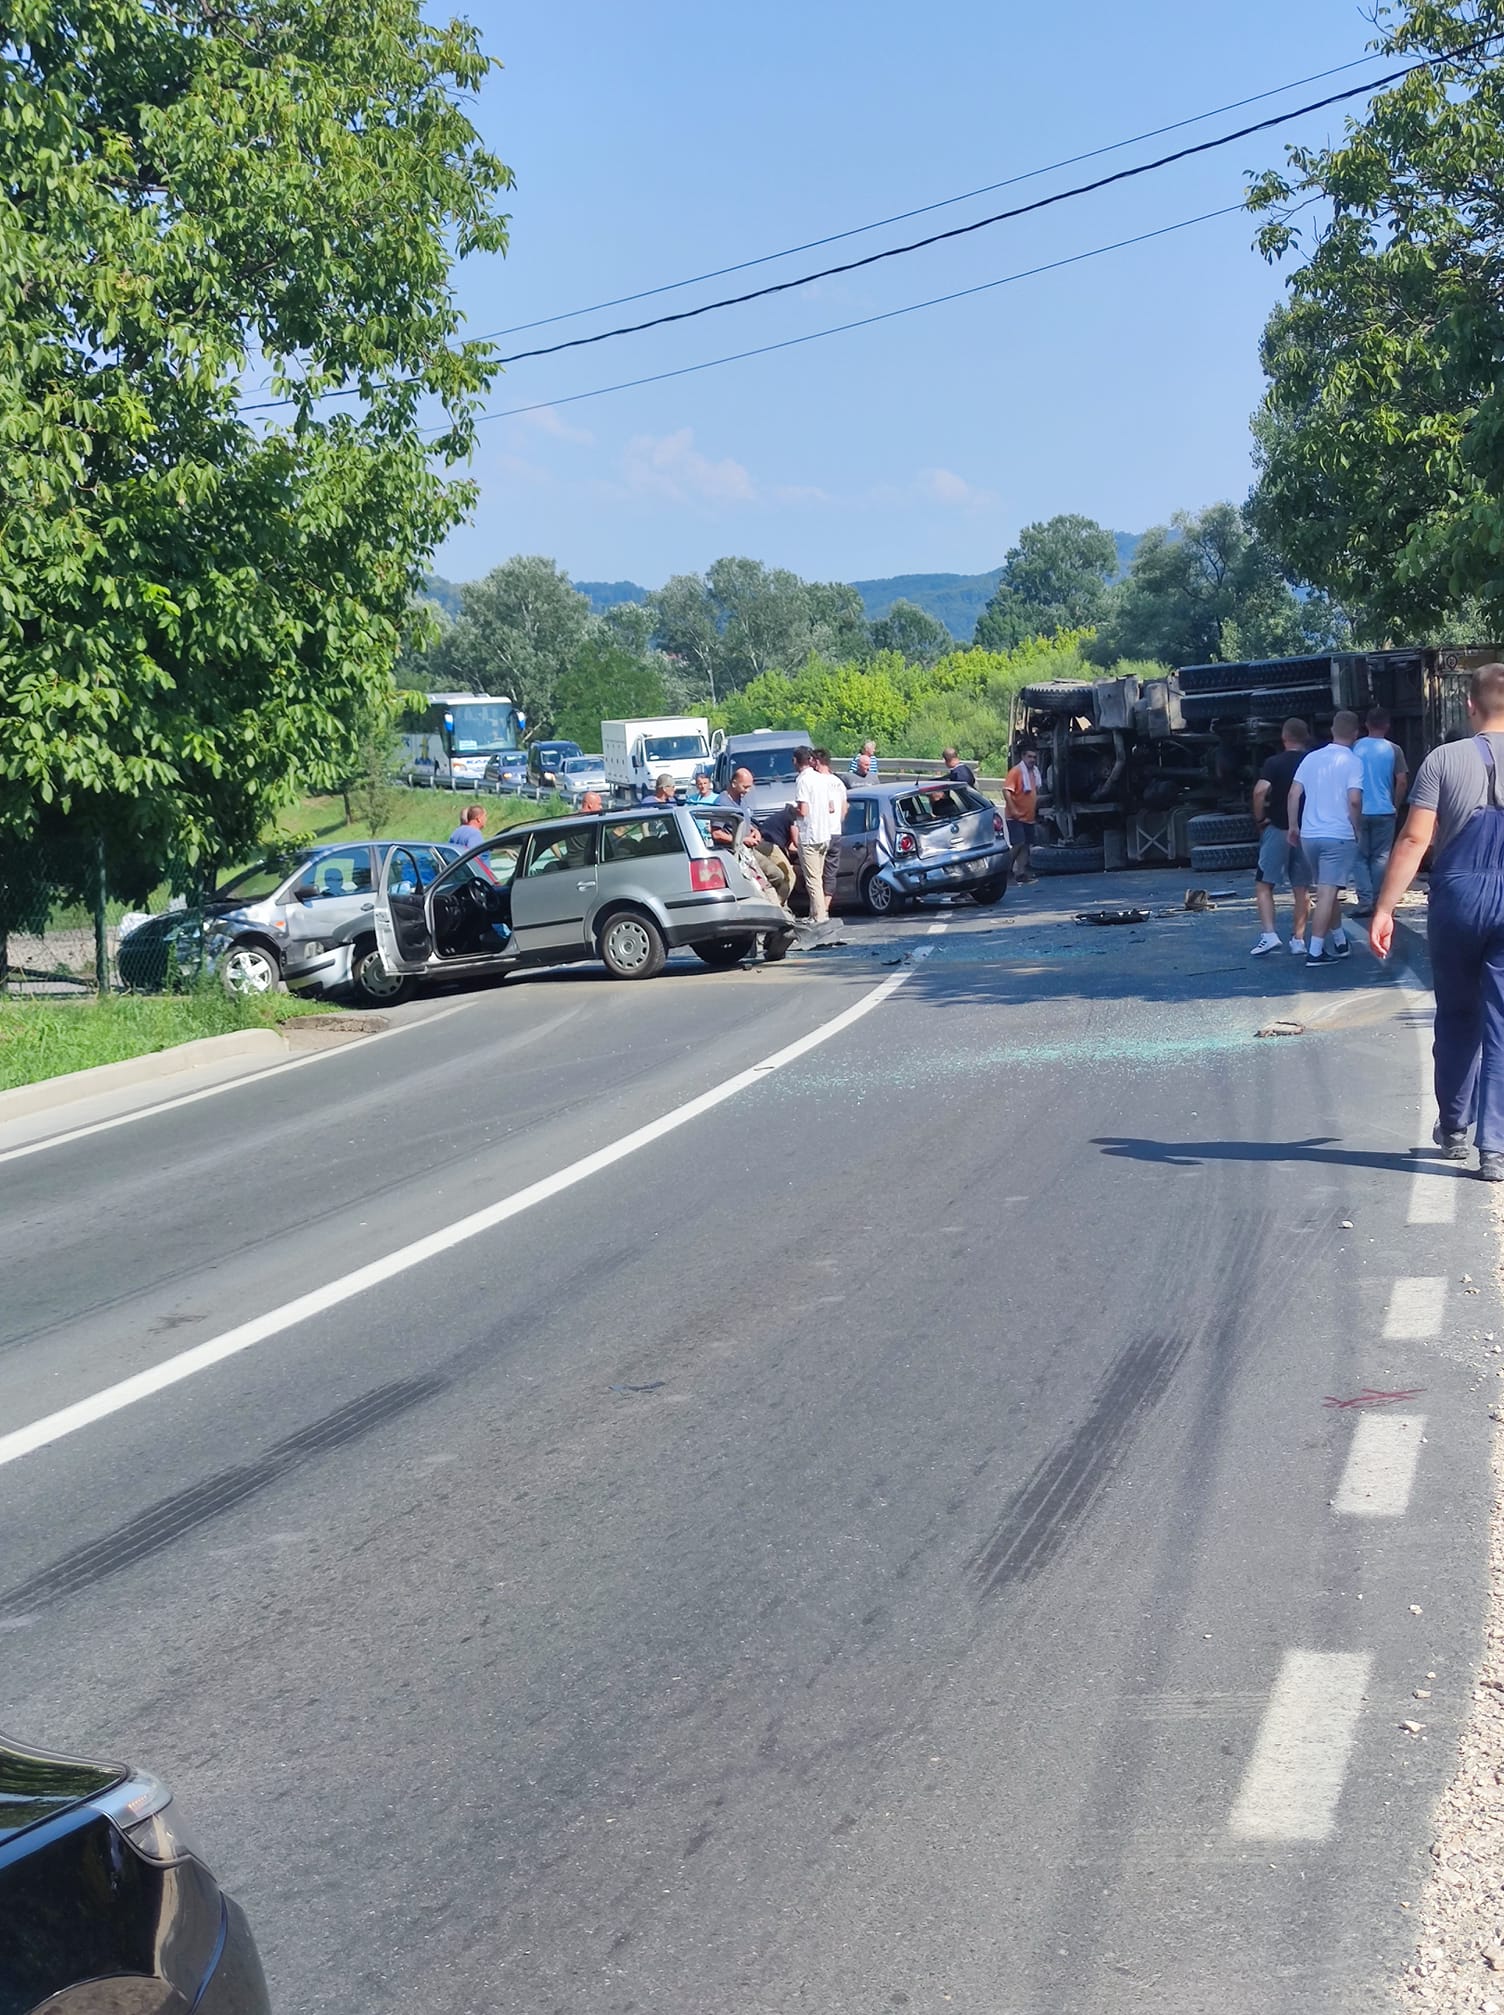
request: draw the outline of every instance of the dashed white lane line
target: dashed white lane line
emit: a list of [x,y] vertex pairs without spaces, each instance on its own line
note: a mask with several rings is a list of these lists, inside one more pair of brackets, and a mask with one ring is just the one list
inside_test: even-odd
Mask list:
[[[401,1247],[322,1286],[40,1419],[0,1436],[1,1467],[137,1403],[327,1311],[547,1201],[694,1120],[790,1064],[864,1018],[914,976],[915,963],[870,990],[850,1006],[785,1047],[602,1148],[442,1229]],[[916,964],[931,948],[921,944],[913,953]]]
[[1416,1341],[1439,1336],[1444,1319],[1447,1284],[1445,1277],[1406,1277],[1395,1281],[1391,1291],[1384,1322],[1383,1337],[1391,1341]]
[[1322,1841],[1331,1835],[1373,1661],[1369,1653],[1324,1653],[1296,1650],[1285,1653],[1229,1822],[1232,1834],[1247,1840]]
[[1401,1517],[1407,1510],[1414,1483],[1426,1415],[1367,1415],[1359,1418],[1332,1510],[1340,1514],[1369,1517]]
[[1417,1172],[1412,1179],[1407,1221],[1410,1226],[1451,1224],[1455,1219],[1458,1199],[1458,1177],[1450,1172],[1453,1164],[1434,1164]]

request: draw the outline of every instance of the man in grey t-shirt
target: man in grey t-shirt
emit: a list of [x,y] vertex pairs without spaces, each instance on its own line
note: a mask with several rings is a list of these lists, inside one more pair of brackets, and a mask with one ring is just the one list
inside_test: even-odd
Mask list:
[[1429,885],[1428,941],[1436,1006],[1433,1049],[1438,1120],[1432,1137],[1450,1160],[1466,1161],[1468,1124],[1475,1122],[1480,1178],[1504,1183],[1504,663],[1475,670],[1467,704],[1476,735],[1433,751],[1421,764],[1410,792],[1411,815],[1389,861],[1370,929],[1371,944],[1381,959],[1391,950],[1395,906],[1414,878],[1429,847],[1436,844]]

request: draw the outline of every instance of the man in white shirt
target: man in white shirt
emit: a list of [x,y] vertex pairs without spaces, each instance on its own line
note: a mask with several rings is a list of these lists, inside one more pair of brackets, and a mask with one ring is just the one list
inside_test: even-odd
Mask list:
[[1353,878],[1362,819],[1364,768],[1354,751],[1360,725],[1356,714],[1343,710],[1334,717],[1331,743],[1304,756],[1288,792],[1289,845],[1302,848],[1316,890],[1307,965],[1323,967],[1350,955],[1351,949],[1341,925],[1341,891]]
[[829,921],[829,904],[826,886],[826,868],[832,842],[839,839],[845,808],[845,789],[836,778],[816,766],[816,751],[806,746],[795,751],[797,808],[797,850],[808,896],[811,922],[821,927]]

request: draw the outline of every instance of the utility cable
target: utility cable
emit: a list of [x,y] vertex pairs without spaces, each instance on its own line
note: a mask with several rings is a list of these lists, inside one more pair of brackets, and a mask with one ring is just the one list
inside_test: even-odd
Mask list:
[[[1499,30],[1442,56],[1431,57],[1235,130],[983,218],[804,275],[653,318],[495,359],[497,367],[573,350],[697,318],[713,312],[782,294],[965,236],[1149,174],[1392,84],[1421,71],[1474,54],[1499,37]],[[302,403],[295,399],[285,398],[241,406],[241,412],[268,410]],[[319,399],[350,396],[348,387],[315,395]]]
[[894,225],[1054,173],[1307,86],[1372,62],[1375,58],[1370,54],[1132,136],[942,199],[854,227],[832,233],[767,254],[586,306],[488,332],[473,340],[489,342],[590,315],[744,271]]
[[[1217,218],[1244,212],[1244,203],[1238,202],[1162,227],[979,284],[844,323],[682,367],[561,397],[475,415],[475,423],[512,417],[601,397],[612,393],[668,381],[857,330],[1059,270],[1120,250],[1142,244]],[[443,425],[422,429],[430,435],[447,431]]]

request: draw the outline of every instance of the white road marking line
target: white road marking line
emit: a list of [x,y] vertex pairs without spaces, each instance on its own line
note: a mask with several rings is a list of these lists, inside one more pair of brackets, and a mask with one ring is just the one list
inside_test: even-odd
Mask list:
[[1412,1180],[1407,1219],[1409,1226],[1451,1224],[1456,1218],[1458,1194],[1458,1177],[1450,1173],[1442,1174],[1443,1168],[1449,1169],[1456,1165],[1440,1164],[1417,1171]]
[[1373,1660],[1371,1653],[1286,1652],[1228,1823],[1233,1834],[1244,1839],[1320,1841],[1331,1834]]
[[59,1133],[0,1152],[0,1164],[37,1154],[69,1143],[161,1114],[299,1069],[335,1056],[343,1056],[416,1027],[427,1027],[473,1005],[477,996],[454,1003],[433,1013],[260,1070],[246,1072],[222,1082]]
[[112,1415],[392,1279],[562,1193],[703,1115],[838,1035],[881,1005],[913,976],[913,967],[887,978],[853,1004],[792,1043],[612,1143],[450,1225],[126,1379],[0,1437],[0,1467]]
[[1436,1337],[1441,1332],[1445,1311],[1447,1284],[1445,1277],[1408,1277],[1394,1281],[1385,1316],[1383,1335],[1387,1341],[1418,1341]]
[[1340,1514],[1371,1517],[1400,1517],[1408,1510],[1427,1416],[1413,1415],[1367,1415],[1359,1417],[1332,1510]]

